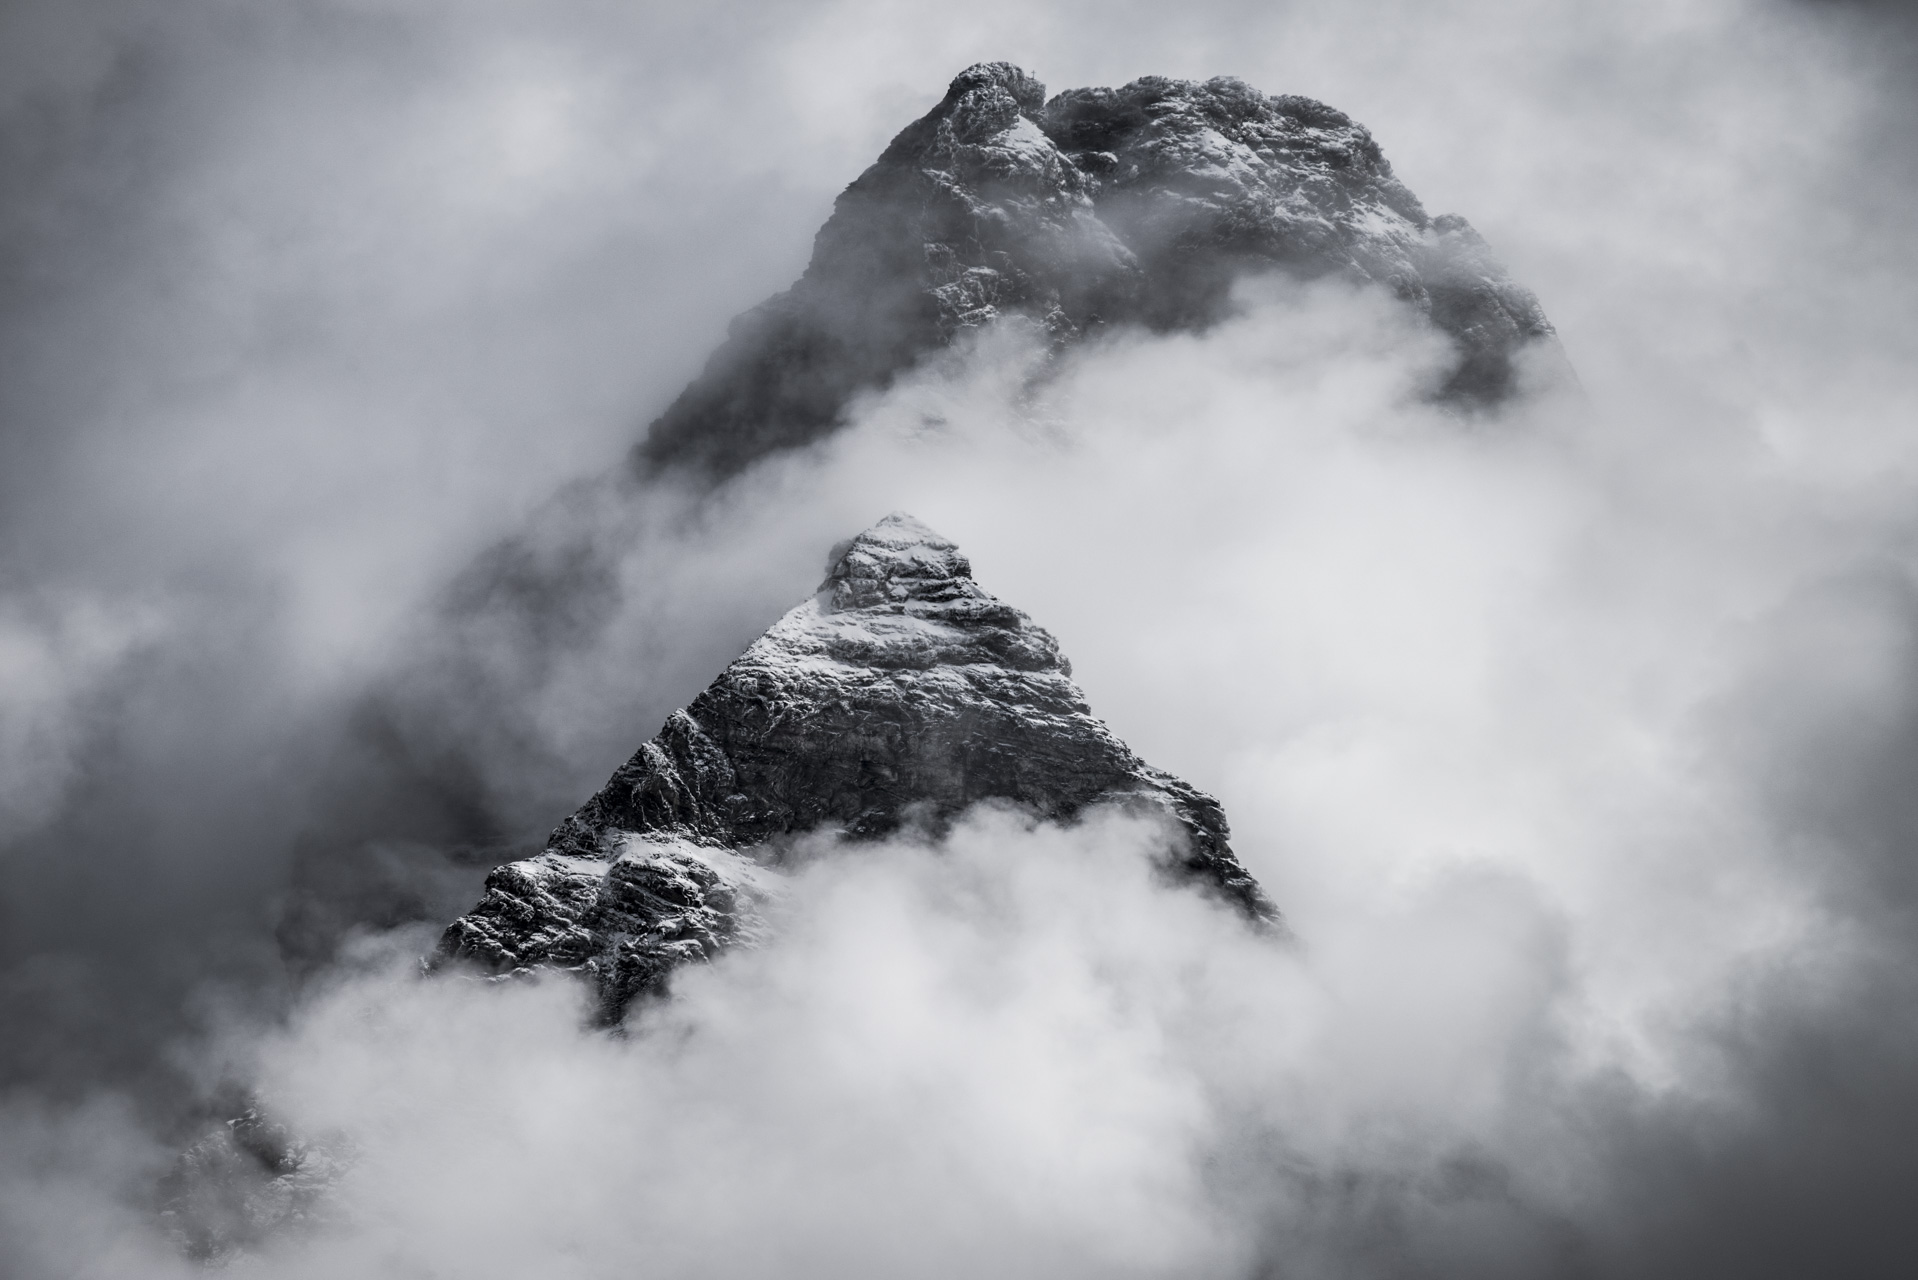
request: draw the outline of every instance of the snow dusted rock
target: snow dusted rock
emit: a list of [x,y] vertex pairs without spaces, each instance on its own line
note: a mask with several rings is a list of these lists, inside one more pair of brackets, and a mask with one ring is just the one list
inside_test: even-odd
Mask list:
[[1139,759],[1092,715],[1051,635],[977,585],[959,549],[908,516],[895,513],[839,549],[817,594],[787,613],[553,833],[544,853],[493,871],[480,904],[445,930],[438,958],[469,960],[497,973],[545,967],[582,971],[597,984],[603,1016],[614,1021],[634,996],[661,990],[673,968],[759,936],[758,906],[777,890],[778,838],[822,828],[870,839],[915,823],[933,829],[980,800],[1010,801],[1044,818],[1067,819],[1094,802],[1126,804],[1167,816],[1184,845],[1168,871],[1219,894],[1255,920],[1275,922],[1278,913],[1229,849],[1225,817],[1215,800]]
[[[711,959],[729,945],[754,942],[763,931],[757,907],[775,892],[773,872],[709,840],[682,837],[672,830],[634,832],[608,826],[599,833],[585,856],[564,852],[582,845],[562,839],[581,819],[575,815],[540,855],[502,866],[488,876],[481,902],[446,929],[433,964],[460,958],[500,975],[547,968],[576,971],[594,980],[603,1022],[615,1023],[635,995],[664,992],[669,973],[680,964]],[[658,739],[645,745],[636,760],[660,749]],[[632,775],[634,761],[615,776]]]
[[1200,328],[1226,314],[1232,282],[1246,272],[1282,270],[1302,279],[1335,274],[1389,288],[1456,341],[1459,359],[1439,395],[1467,407],[1495,404],[1516,389],[1518,353],[1535,343],[1557,350],[1552,329],[1531,292],[1511,281],[1464,218],[1430,215],[1399,180],[1369,132],[1343,114],[1310,98],[1266,95],[1230,77],[1200,83],[1147,76],[1121,88],[1074,89],[1047,100],[1043,84],[1009,63],[988,63],[961,72],[937,107],[900,133],[876,162],[840,196],[799,282],[739,319],[705,371],[654,424],[638,455],[649,466],[686,465],[723,475],[774,449],[807,442],[836,426],[848,400],[964,332],[1012,312],[1038,320],[1061,345],[1103,325],[1137,323],[1160,329]]

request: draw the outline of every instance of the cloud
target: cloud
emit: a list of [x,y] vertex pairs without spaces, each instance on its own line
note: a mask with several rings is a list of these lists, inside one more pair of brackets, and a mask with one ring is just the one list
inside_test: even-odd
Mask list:
[[[236,1267],[266,1275],[396,1274],[453,1267],[474,1274],[600,1274],[641,1260],[658,1274],[889,1273],[1240,1274],[1279,1230],[1292,1249],[1331,1249],[1342,1224],[1316,1224],[1311,1183],[1322,1176],[1380,1184],[1443,1177],[1456,1148],[1494,1138],[1503,1087],[1485,1093],[1486,1065],[1510,1053],[1511,1029],[1548,1009],[1561,984],[1527,968],[1534,946],[1472,945],[1487,930],[1501,942],[1541,932],[1527,895],[1467,886],[1406,915],[1445,971],[1409,994],[1378,983],[1376,956],[1308,962],[1277,936],[1251,933],[1230,910],[1158,882],[1150,868],[1164,828],[1106,812],[1065,830],[986,810],[934,847],[905,842],[814,853],[791,880],[774,942],[684,975],[676,1002],[647,1011],[627,1039],[584,1032],[580,990],[563,980],[504,985],[420,979],[408,956],[368,956],[259,1049],[263,1088],[308,1133],[349,1132],[357,1153],[321,1224]],[[1479,1105],[1435,1108],[1430,1065],[1409,1070],[1376,1038],[1394,1012],[1463,980],[1480,1017],[1419,1023],[1418,1046],[1446,1058]],[[82,1228],[118,1247],[79,1274],[138,1255],[138,1231],[110,1217]],[[1485,979],[1509,988],[1494,1008],[1483,1001]],[[47,1252],[58,1252],[71,1217],[56,1220]]]
[[[198,4],[163,22],[104,6],[19,10],[6,85],[5,509],[6,1011],[8,1265],[24,1274],[159,1272],[140,1195],[191,1125],[194,1093],[255,1068],[288,1112],[366,1144],[345,1227],[259,1267],[603,1269],[607,1259],[706,1273],[879,1265],[1323,1274],[1685,1274],[1887,1270],[1909,1164],[1912,673],[1910,283],[1895,53],[1822,10],[1716,3],[1594,9],[1546,4],[1135,7],[1124,24],[1074,5],[762,10],[332,4],[270,14]],[[1410,397],[1437,353],[1377,297],[1253,283],[1243,317],[1202,338],[1121,335],[1058,363],[1010,326],[861,405],[851,431],[707,496],[562,488],[528,554],[563,559],[575,533],[596,551],[568,590],[457,630],[448,580],[570,478],[610,463],[739,310],[792,277],[834,191],[965,62],[1019,58],[1054,85],[1221,71],[1324,97],[1367,123],[1428,204],[1469,214],[1558,320],[1591,397],[1466,429]],[[1094,707],[1143,755],[1222,797],[1242,853],[1287,912],[1302,949],[1277,953],[1125,869],[1145,834],[1111,822],[1062,833],[984,816],[941,853],[891,846],[810,867],[779,945],[688,977],[680,1001],[626,1043],[580,1036],[565,983],[498,989],[347,971],[296,1000],[279,965],[280,901],[332,875],[366,897],[318,932],[454,910],[487,861],[548,826],[814,580],[829,545],[898,506],[961,542],[985,585],[1059,633]]]

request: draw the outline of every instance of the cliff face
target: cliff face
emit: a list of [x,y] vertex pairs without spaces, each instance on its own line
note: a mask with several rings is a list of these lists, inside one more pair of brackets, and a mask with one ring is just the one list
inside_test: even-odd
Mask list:
[[778,838],[823,828],[857,839],[886,835],[910,824],[934,830],[976,801],[1003,800],[1047,818],[1066,819],[1098,801],[1164,814],[1177,836],[1167,872],[1218,894],[1256,921],[1275,922],[1278,913],[1229,849],[1225,816],[1212,798],[1140,760],[1091,713],[1051,635],[977,586],[958,548],[908,517],[894,514],[865,532],[838,553],[818,594],[787,613],[554,832],[542,854],[493,871],[480,904],[445,930],[438,956],[475,962],[495,973],[542,967],[577,970],[597,984],[603,1016],[613,1021],[636,995],[662,989],[672,968],[755,938],[761,929],[756,906],[778,890]]
[[1334,275],[1387,287],[1455,341],[1459,357],[1438,396],[1466,407],[1493,405],[1516,390],[1516,357],[1532,343],[1555,344],[1553,330],[1530,291],[1510,280],[1464,218],[1430,215],[1393,173],[1368,131],[1335,109],[1299,96],[1266,96],[1239,80],[1181,81],[1148,76],[1118,89],[1074,89],[1047,99],[1042,83],[1010,64],[991,62],[962,72],[938,106],[905,129],[837,202],[801,280],[739,320],[709,366],[653,426],[638,451],[641,464],[726,474],[773,450],[805,443],[836,427],[851,395],[883,382],[923,355],[1004,314],[1025,314],[1063,345],[1110,324],[1140,324],[1159,330],[1203,327],[1226,314],[1232,282],[1245,273],[1278,270],[1303,279]]

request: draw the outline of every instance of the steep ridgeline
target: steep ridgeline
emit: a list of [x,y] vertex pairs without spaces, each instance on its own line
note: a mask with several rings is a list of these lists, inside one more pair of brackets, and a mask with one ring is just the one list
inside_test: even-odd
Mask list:
[[1226,315],[1232,281],[1247,272],[1281,270],[1303,279],[1335,274],[1388,288],[1455,340],[1459,357],[1439,397],[1470,408],[1493,405],[1516,390],[1519,352],[1535,343],[1557,352],[1552,329],[1531,292],[1509,279],[1464,218],[1430,215],[1400,181],[1367,130],[1340,112],[1306,97],[1266,95],[1233,78],[1194,82],[1148,76],[1118,89],[1074,89],[1048,99],[1039,80],[1004,62],[963,71],[938,106],[900,133],[877,161],[840,196],[799,282],[740,318],[704,372],[654,424],[637,452],[642,467],[684,467],[722,476],[771,451],[815,439],[837,425],[849,399],[963,333],[1011,312],[1037,319],[1061,345],[1103,325],[1135,323],[1162,330],[1199,328]]
[[472,961],[495,973],[543,967],[581,971],[596,983],[604,1017],[613,1021],[637,994],[660,990],[672,968],[756,937],[762,928],[755,905],[778,891],[777,837],[826,828],[855,839],[882,836],[914,822],[935,827],[977,801],[999,799],[1062,820],[1101,800],[1163,813],[1175,821],[1183,847],[1167,870],[1226,898],[1255,921],[1276,922],[1277,911],[1228,848],[1226,819],[1215,800],[1139,759],[1092,715],[1051,635],[977,586],[958,548],[905,515],[895,513],[862,534],[837,555],[817,595],[791,610],[617,771],[603,789],[553,832],[544,853],[494,870],[479,905],[444,931],[438,959]]

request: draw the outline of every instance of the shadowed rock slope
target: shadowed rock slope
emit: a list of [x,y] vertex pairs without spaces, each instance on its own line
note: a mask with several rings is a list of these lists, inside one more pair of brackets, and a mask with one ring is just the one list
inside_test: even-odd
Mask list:
[[1092,715],[1051,635],[977,586],[959,549],[909,517],[895,513],[862,534],[837,555],[817,595],[788,612],[554,832],[542,854],[494,870],[479,905],[445,930],[438,958],[469,960],[497,973],[542,967],[577,970],[597,983],[603,1015],[612,1021],[637,994],[661,990],[671,969],[759,935],[758,903],[777,891],[776,838],[823,828],[870,839],[918,822],[934,829],[975,802],[1001,799],[1048,818],[1066,819],[1099,801],[1165,814],[1180,835],[1167,871],[1220,895],[1257,921],[1276,922],[1277,912],[1230,850],[1225,816],[1214,799],[1142,761]]
[[654,424],[638,451],[643,467],[676,466],[723,476],[774,450],[812,440],[838,426],[849,399],[962,334],[1009,313],[1028,316],[1064,345],[1107,324],[1134,323],[1161,330],[1200,328],[1226,315],[1232,281],[1249,272],[1280,270],[1303,280],[1332,274],[1389,288],[1455,341],[1458,359],[1437,396],[1468,408],[1494,405],[1517,389],[1520,353],[1539,343],[1559,357],[1552,329],[1532,292],[1511,280],[1463,217],[1430,215],[1396,176],[1367,129],[1331,107],[1304,97],[1267,95],[1234,78],[1194,82],[1147,76],[1117,89],[1073,89],[1048,98],[1041,82],[1008,63],[988,63],[963,71],[934,109],[900,133],[876,162],[840,196],[799,282],[740,318],[704,372]]

